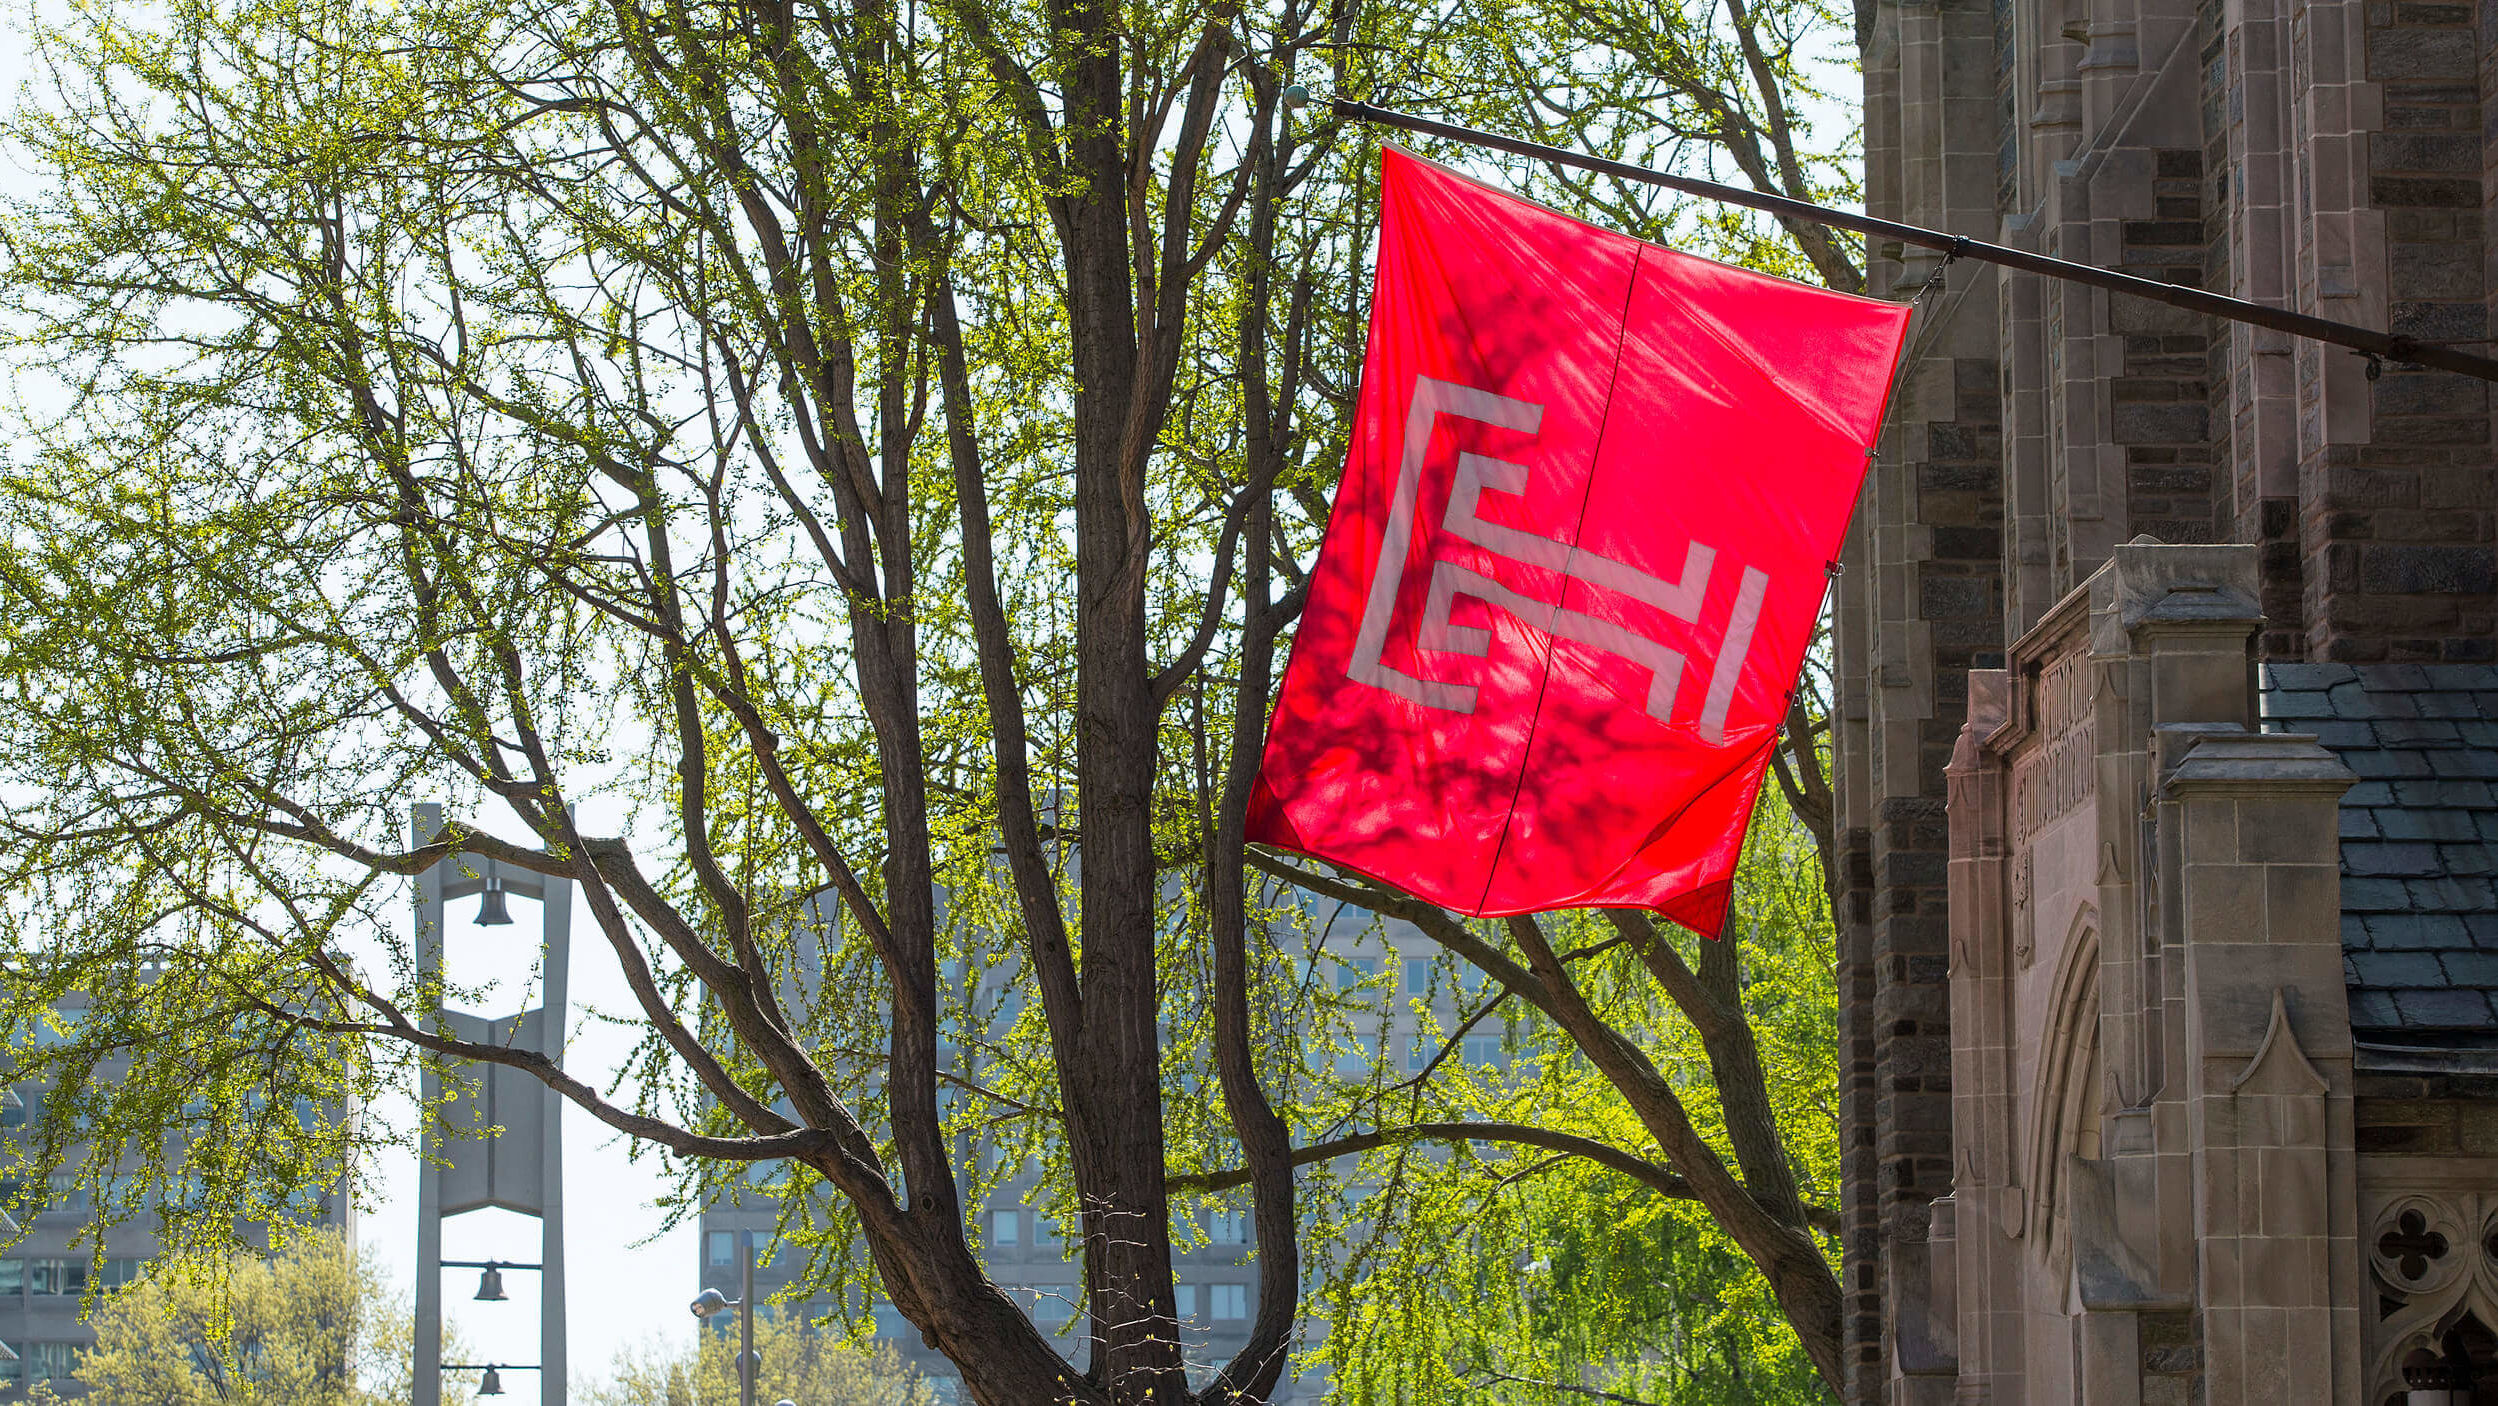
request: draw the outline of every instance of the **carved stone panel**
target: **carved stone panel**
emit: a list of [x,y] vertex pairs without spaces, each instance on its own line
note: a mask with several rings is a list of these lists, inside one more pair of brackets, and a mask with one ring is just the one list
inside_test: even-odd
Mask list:
[[2089,823],[2076,823],[2096,793],[2096,740],[2090,694],[2091,662],[2075,640],[2075,649],[2047,661],[2030,682],[2029,716],[2034,720],[2033,736],[2012,761],[2011,899],[2015,966],[2026,970],[2035,960],[2042,938],[2061,935],[2070,925],[2073,906],[2084,901],[2095,878]]
[[2366,1322],[2367,1406],[2401,1400],[2406,1388],[2403,1364],[2416,1350],[2440,1351],[2444,1337],[2468,1312],[2489,1328],[2498,1329],[2498,1162],[2469,1159],[2371,1159],[2362,1170],[2362,1244],[2371,1290]]

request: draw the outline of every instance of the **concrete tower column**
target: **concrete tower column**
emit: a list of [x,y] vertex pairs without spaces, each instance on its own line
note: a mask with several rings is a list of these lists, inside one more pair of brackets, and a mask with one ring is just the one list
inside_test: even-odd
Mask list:
[[[561,1124],[563,1103],[542,1082],[522,1071],[499,1065],[478,1069],[475,1095],[443,1106],[441,1078],[429,1070],[421,1078],[421,1095],[431,1114],[421,1134],[418,1199],[418,1268],[413,1406],[441,1404],[442,1224],[449,1217],[490,1206],[537,1217],[541,1224],[540,1350],[536,1364],[543,1406],[565,1406],[568,1390]],[[567,1011],[571,883],[499,867],[491,860],[462,856],[434,865],[418,878],[416,956],[420,982],[441,981],[448,901],[498,885],[508,896],[538,900],[543,920],[541,1002],[536,1008],[493,1019],[444,1010],[427,1019],[427,1028],[457,1039],[526,1048],[560,1059]],[[412,842],[424,845],[443,827],[441,807],[424,803],[413,808]]]

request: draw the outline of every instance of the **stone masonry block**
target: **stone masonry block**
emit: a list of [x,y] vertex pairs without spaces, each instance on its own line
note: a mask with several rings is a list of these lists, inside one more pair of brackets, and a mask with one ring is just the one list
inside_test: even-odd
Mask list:
[[2389,252],[2390,295],[2396,299],[2426,301],[2463,301],[2479,295],[2482,281],[2481,250],[2477,244],[2412,244],[2395,245]]
[[2369,547],[2362,555],[2361,584],[2366,591],[2390,594],[2442,593],[2485,594],[2498,589],[2498,550],[2488,546],[2440,546],[2382,545]]
[[2189,864],[2228,864],[2239,858],[2239,835],[2238,806],[2233,800],[2212,798],[2184,807],[2185,833],[2185,858]]
[[2473,80],[2478,74],[2477,36],[2469,29],[2406,29],[2398,31],[2381,30],[2371,35],[2368,47],[2367,77],[2377,81],[2432,79]]
[[2209,437],[2208,408],[2201,404],[2165,404],[2137,402],[2115,406],[2112,412],[2112,434],[2117,443],[2199,442]]
[[[2318,940],[2328,933],[2338,934],[2338,872],[2329,856],[2321,863],[2278,863],[2266,865],[2266,922],[2273,941]],[[2330,849],[2332,843],[2328,837],[2323,847]]]
[[2381,173],[2470,172],[2479,170],[2481,159],[2480,145],[2473,135],[2414,132],[2380,132],[2369,137],[2370,170]]
[[2243,861],[2305,865],[2332,865],[2339,856],[2339,841],[2332,807],[2328,800],[2301,797],[2278,799],[2242,799],[2237,803],[2238,822],[2237,853]]

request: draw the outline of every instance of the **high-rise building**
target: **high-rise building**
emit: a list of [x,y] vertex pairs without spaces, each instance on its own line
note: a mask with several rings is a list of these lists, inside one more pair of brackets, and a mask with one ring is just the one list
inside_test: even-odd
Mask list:
[[[41,1185],[0,1178],[0,1206],[23,1237],[0,1254],[0,1341],[15,1357],[0,1360],[0,1399],[19,1399],[37,1383],[48,1381],[57,1394],[75,1398],[85,1390],[75,1379],[78,1360],[96,1341],[95,1331],[79,1315],[91,1287],[108,1292],[134,1279],[163,1249],[157,1234],[143,1216],[106,1229],[100,1284],[93,1243],[71,1243],[94,1220],[89,1192],[72,1172],[63,1170]],[[301,1223],[332,1229],[353,1238],[355,1223],[352,1198],[343,1180],[332,1191],[307,1196],[296,1209]],[[0,1103],[0,1139],[37,1122],[46,1092],[40,1084],[10,1085]],[[51,1032],[35,1032],[38,1039],[72,1028],[85,1017],[87,999],[72,995],[54,1005]]]

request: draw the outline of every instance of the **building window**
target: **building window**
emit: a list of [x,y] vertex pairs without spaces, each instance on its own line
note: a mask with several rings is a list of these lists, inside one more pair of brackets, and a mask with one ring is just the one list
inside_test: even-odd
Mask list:
[[45,1212],[46,1182],[30,1178],[0,1177],[0,1209],[22,1221]]
[[707,1263],[713,1266],[733,1265],[735,1257],[735,1237],[733,1232],[715,1230],[707,1234]]
[[1425,997],[1429,994],[1432,963],[1429,959],[1408,957],[1404,961],[1404,991],[1407,996]]
[[0,1294],[13,1295],[22,1293],[25,1285],[25,1260],[17,1257],[0,1258]]
[[89,1192],[75,1173],[52,1173],[49,1178],[51,1195],[47,1210],[84,1214],[90,1207]]
[[86,1259],[46,1258],[32,1260],[28,1266],[29,1291],[35,1295],[68,1296],[84,1295],[87,1285],[89,1263]]
[[1377,974],[1380,968],[1380,959],[1376,957],[1360,957],[1356,958],[1339,958],[1338,963],[1338,977],[1340,990],[1348,990],[1355,988]]
[[1177,1317],[1183,1320],[1193,1319],[1197,1314],[1198,1285],[1191,1283],[1177,1283],[1175,1287],[1175,1301]]
[[1235,1210],[1217,1210],[1209,1215],[1209,1232],[1213,1243],[1228,1245],[1245,1244],[1247,1228],[1245,1213]]
[[80,1351],[79,1344],[66,1341],[39,1341],[26,1344],[23,1363],[25,1379],[29,1381],[63,1380],[74,1376]]
[[118,1289],[137,1282],[142,1276],[146,1261],[140,1258],[128,1257],[115,1257],[105,1260],[100,1287],[107,1290]]
[[879,1339],[895,1339],[903,1337],[908,1329],[908,1322],[894,1305],[879,1301],[872,1306],[874,1325],[874,1336]]
[[1430,1049],[1420,1036],[1410,1037],[1406,1060],[1406,1067],[1409,1072],[1417,1072],[1426,1068],[1430,1055]]
[[1058,1247],[1062,1243],[1060,1234],[1055,1221],[1051,1216],[1035,1211],[1033,1221],[1033,1244],[1042,1247]]
[[10,1350],[6,1361],[0,1361],[0,1389],[15,1390],[23,1381],[23,1354],[26,1344],[20,1342],[7,1345]]
[[1208,1285],[1212,1318],[1236,1320],[1247,1318],[1247,1286],[1238,1282]]
[[1062,1332],[1076,1320],[1079,1288],[1071,1283],[1047,1283],[1033,1286],[1034,1302],[1032,1317],[1035,1324],[1047,1331]]
[[1339,1078],[1349,1080],[1362,1080],[1367,1078],[1378,1059],[1381,1046],[1381,1037],[1376,1035],[1351,1037],[1346,1050],[1337,1056],[1335,1068]]
[[1493,1035],[1467,1035],[1463,1042],[1463,1056],[1466,1063],[1479,1066],[1497,1066],[1504,1063],[1501,1037]]
[[991,1245],[1008,1246],[1019,1243],[1020,1212],[1016,1210],[1000,1210],[992,1212]]

